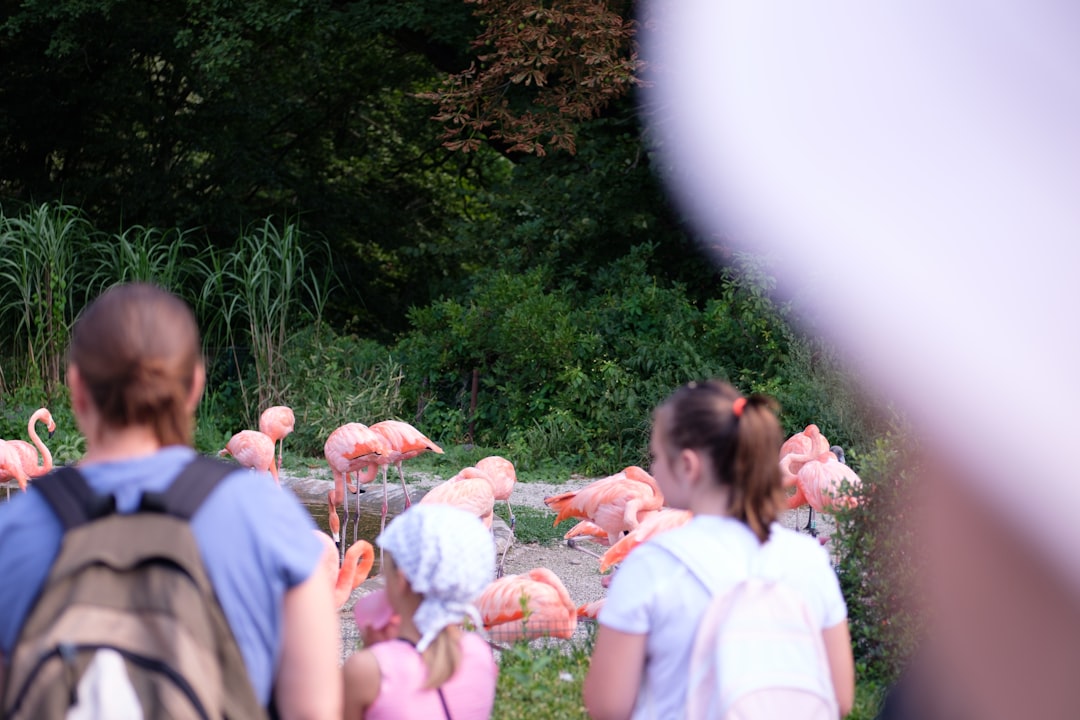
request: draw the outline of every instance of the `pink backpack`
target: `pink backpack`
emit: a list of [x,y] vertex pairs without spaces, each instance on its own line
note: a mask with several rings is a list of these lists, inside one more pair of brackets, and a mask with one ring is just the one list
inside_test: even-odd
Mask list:
[[[652,539],[674,555],[714,593],[697,628],[691,657],[686,713],[687,720],[750,720],[784,718],[807,720],[837,720],[839,711],[821,631],[800,596],[781,580],[763,577],[752,566],[745,578],[725,592],[716,593],[716,572],[694,560],[700,554],[681,552],[676,539],[665,535]],[[715,556],[717,564],[723,562],[721,554]]]

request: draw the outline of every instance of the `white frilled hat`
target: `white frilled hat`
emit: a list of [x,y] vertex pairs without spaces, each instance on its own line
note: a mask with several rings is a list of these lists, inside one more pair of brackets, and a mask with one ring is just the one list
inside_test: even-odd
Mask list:
[[376,544],[391,555],[396,566],[408,580],[412,590],[424,597],[412,620],[421,634],[417,649],[422,652],[445,626],[462,622],[467,615],[478,627],[482,627],[482,620],[473,602],[494,579],[495,565],[495,549],[491,533],[473,513],[451,506],[440,504],[418,504],[412,506],[392,521],[376,539]]

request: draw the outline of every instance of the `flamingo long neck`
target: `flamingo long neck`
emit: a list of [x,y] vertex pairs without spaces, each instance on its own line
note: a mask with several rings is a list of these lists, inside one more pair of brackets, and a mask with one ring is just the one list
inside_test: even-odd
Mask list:
[[379,465],[373,462],[358,470],[356,474],[358,483],[365,484],[370,483],[378,477],[379,469]]
[[49,472],[53,466],[53,459],[51,453],[39,436],[36,432],[36,424],[39,420],[43,420],[49,414],[42,410],[37,410],[31,417],[28,423],[28,434],[33,444],[38,450],[42,459],[42,463],[35,468],[35,473],[42,474]]

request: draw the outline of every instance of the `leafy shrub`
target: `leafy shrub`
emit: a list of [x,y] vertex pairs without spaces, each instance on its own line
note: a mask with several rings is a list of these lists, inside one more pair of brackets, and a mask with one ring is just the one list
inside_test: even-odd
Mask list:
[[915,602],[919,594],[920,553],[913,501],[913,478],[918,476],[917,449],[910,433],[898,427],[876,442],[871,450],[862,454],[859,470],[863,488],[857,492],[858,506],[838,513],[838,526],[834,541],[839,543],[840,562],[838,572],[846,601],[858,677],[886,685],[898,677],[915,648],[924,624]]
[[[411,312],[414,328],[397,346],[408,377],[404,392],[435,412],[427,420],[465,422],[465,426],[439,426],[440,435],[463,437],[473,428],[475,442],[512,448],[517,462],[527,467],[548,460],[580,462],[583,473],[603,472],[641,461],[647,441],[651,408],[677,385],[693,378],[726,374],[710,352],[695,341],[702,334],[702,315],[679,285],[666,286],[647,272],[652,246],[645,245],[595,274],[588,285],[553,285],[551,275],[539,267],[517,276],[501,271],[480,276],[466,299],[446,299]],[[479,395],[475,413],[471,413],[470,377],[475,368],[479,373]]]
[[322,457],[325,440],[334,429],[347,422],[358,422],[369,425],[381,420],[402,418],[405,408],[400,390],[402,379],[401,367],[383,347],[372,341],[358,339],[354,336],[338,336],[325,326],[311,325],[291,335],[285,350],[283,399],[294,411],[297,426],[287,441],[296,452],[307,456]]

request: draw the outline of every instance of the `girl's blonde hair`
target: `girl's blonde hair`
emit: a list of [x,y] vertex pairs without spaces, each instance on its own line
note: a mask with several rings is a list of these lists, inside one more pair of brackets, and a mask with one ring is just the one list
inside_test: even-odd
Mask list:
[[769,538],[769,526],[778,518],[785,501],[778,461],[782,432],[775,413],[776,402],[764,395],[754,395],[744,398],[728,383],[713,380],[686,384],[674,392],[660,407],[667,410],[663,441],[673,455],[686,448],[705,453],[711,460],[719,483],[729,488],[728,509],[731,515],[745,523],[763,543]]
[[459,627],[450,625],[442,629],[422,654],[423,660],[428,673],[424,689],[434,689],[440,687],[452,677],[461,663],[461,653],[460,644],[462,631]]

